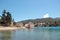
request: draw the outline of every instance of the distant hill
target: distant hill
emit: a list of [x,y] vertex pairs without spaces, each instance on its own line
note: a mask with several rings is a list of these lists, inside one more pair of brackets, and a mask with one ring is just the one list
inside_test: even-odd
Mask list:
[[[35,19],[25,20],[17,22],[17,23],[21,23],[25,24],[31,22],[35,24],[44,22],[45,23],[48,25],[50,25],[56,26],[56,25],[60,26],[60,18],[42,18],[40,19]],[[50,24],[48,24],[48,23],[49,23]]]
[[23,20],[16,23],[23,23],[34,22],[32,23],[42,22],[53,21],[60,21],[60,18],[43,18],[39,19],[35,19]]

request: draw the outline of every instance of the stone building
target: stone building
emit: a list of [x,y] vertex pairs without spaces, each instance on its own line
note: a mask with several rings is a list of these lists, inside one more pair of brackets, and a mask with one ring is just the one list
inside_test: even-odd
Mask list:
[[43,21],[42,23],[38,23],[38,26],[44,26],[45,24]]
[[23,27],[23,23],[17,23],[16,26],[19,27]]
[[34,23],[32,22],[27,22],[29,23],[25,24],[25,27],[28,28],[34,28]]
[[27,27],[29,26],[29,25],[28,23],[23,26]]

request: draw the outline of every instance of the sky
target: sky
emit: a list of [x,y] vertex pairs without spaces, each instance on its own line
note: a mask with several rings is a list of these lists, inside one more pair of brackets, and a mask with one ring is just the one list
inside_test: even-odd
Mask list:
[[13,17],[16,22],[19,21],[30,19],[43,18],[45,14],[45,17],[47,14],[48,17],[57,18],[55,17],[60,17],[60,0],[0,0],[0,14],[1,16],[4,9],[8,12],[9,11],[12,15],[12,19]]

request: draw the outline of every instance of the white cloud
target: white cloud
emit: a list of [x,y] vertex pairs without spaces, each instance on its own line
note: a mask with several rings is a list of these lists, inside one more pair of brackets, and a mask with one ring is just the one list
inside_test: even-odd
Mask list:
[[44,15],[43,18],[49,18],[49,14],[48,13]]

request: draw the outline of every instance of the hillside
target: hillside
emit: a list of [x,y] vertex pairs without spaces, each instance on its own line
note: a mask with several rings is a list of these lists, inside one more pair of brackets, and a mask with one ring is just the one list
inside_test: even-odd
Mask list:
[[41,23],[45,23],[45,26],[49,25],[50,26],[60,26],[60,18],[43,18],[39,19],[35,19],[25,20],[17,22],[17,23],[21,23],[25,24],[31,22],[35,24]]

